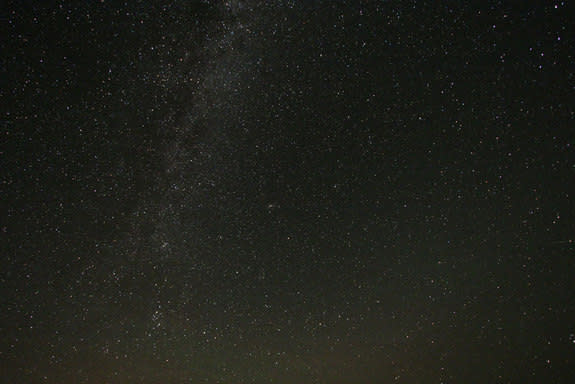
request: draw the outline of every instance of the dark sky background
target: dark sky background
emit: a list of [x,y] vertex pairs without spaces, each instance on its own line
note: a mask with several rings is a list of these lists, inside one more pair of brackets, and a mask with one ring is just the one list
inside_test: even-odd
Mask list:
[[1,148],[0,383],[291,383],[572,383],[575,378],[575,33],[568,2],[424,1],[106,1],[15,1],[1,6]]

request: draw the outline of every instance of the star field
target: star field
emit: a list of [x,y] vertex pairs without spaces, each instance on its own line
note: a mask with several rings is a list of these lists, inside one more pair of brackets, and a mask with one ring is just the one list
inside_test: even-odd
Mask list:
[[569,2],[495,2],[347,1],[161,1],[81,1],[11,2],[2,6],[1,159],[2,231],[0,277],[0,381],[8,383],[470,383],[570,383],[575,377],[575,258],[575,73],[574,28]]

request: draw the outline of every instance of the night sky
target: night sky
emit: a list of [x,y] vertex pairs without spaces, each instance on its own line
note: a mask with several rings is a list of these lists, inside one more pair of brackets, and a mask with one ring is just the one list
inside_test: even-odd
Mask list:
[[1,5],[1,98],[0,383],[244,383],[311,384],[448,383],[575,383],[575,24],[567,1],[370,1],[286,0],[266,1],[44,1],[20,0]]

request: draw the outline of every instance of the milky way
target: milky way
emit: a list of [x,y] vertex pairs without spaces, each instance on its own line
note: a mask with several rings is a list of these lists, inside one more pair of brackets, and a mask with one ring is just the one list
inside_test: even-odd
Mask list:
[[345,383],[572,382],[573,376],[575,298],[572,285],[574,228],[574,119],[573,24],[565,4],[430,4],[418,2],[318,1],[174,1],[158,6],[145,2],[11,3],[3,8],[2,59],[2,228],[0,377],[6,382],[51,383]]

